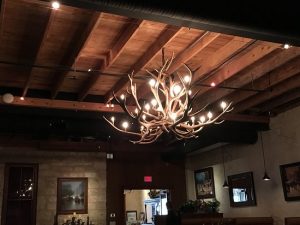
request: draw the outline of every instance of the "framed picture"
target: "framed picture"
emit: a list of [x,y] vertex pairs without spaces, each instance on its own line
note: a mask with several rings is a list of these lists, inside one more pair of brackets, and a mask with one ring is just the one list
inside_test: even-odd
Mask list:
[[234,175],[228,176],[229,192],[230,202],[230,206],[233,207],[254,206],[256,205],[256,200],[254,184],[253,177],[253,173],[251,172],[244,172],[246,173],[242,173]]
[[298,163],[294,163],[282,165],[280,167],[282,183],[284,194],[285,200],[287,201],[291,201],[300,200],[300,162],[296,162]]
[[129,223],[135,223],[137,220],[137,211],[126,211],[126,221]]
[[58,178],[57,195],[57,214],[66,214],[79,213],[83,214],[84,213],[88,213],[88,178]]
[[195,182],[196,194],[197,199],[214,198],[215,198],[215,193],[214,180],[213,169],[212,167],[208,167],[210,168],[201,169],[194,172],[194,178]]

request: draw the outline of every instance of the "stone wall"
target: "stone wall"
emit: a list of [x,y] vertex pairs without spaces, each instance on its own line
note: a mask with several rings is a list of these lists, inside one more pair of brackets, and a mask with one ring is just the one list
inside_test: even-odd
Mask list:
[[[57,187],[57,177],[88,177],[88,214],[91,220],[97,225],[102,225],[106,224],[106,162],[105,153],[87,153],[39,151],[28,149],[1,149],[0,151],[0,203],[2,208],[4,169],[4,165],[6,162],[15,163],[38,163],[39,165],[37,208],[37,225],[53,225],[54,217],[56,213]],[[59,224],[61,224],[63,220],[69,217],[69,215],[61,215],[57,218],[59,219]],[[84,218],[88,215],[79,215]]]
[[[280,169],[279,165],[296,162],[300,162],[300,107],[279,115],[275,118],[271,119],[271,130],[263,132],[263,137],[265,153],[267,171],[272,180],[270,181],[262,181],[264,173],[262,153],[260,139],[255,145],[234,146],[230,145],[201,154],[188,157],[186,164],[187,194],[189,199],[195,199],[195,188],[193,175],[193,171],[202,168],[212,166],[214,170],[214,178],[217,198],[221,203],[221,209],[225,217],[263,216],[272,216],[276,224],[284,224],[284,217],[288,217],[299,216],[300,208],[300,201],[289,202],[285,201],[281,182]],[[250,207],[234,208],[230,207],[228,190],[222,187],[224,180],[223,176],[222,153],[222,148],[225,153],[225,166],[227,176],[244,172],[253,171],[257,205]]]

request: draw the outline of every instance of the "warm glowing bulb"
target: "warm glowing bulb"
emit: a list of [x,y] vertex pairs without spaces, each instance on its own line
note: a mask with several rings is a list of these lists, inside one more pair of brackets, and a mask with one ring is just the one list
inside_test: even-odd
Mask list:
[[153,79],[150,79],[149,81],[149,85],[152,87],[154,87],[156,83],[157,82]]
[[125,120],[122,124],[122,126],[125,130],[129,127],[129,123],[126,121]]
[[176,113],[171,113],[170,118],[174,121],[176,121],[177,116]]
[[191,77],[189,75],[185,75],[187,76],[184,76],[184,81],[185,83],[189,83],[191,81]]
[[135,108],[135,113],[138,114],[138,110],[139,109]]
[[144,130],[144,126],[141,126],[140,129],[142,132]]
[[146,115],[145,114],[142,116],[143,120],[146,120]]
[[52,4],[52,8],[56,10],[60,8],[60,3],[57,1],[53,1]]
[[151,102],[152,105],[155,106],[157,105],[157,103],[156,99],[152,99]]
[[91,72],[91,68],[90,69],[89,67],[88,72]]
[[125,99],[125,95],[123,94],[122,93],[120,97],[122,101],[123,100]]
[[207,116],[210,120],[213,116],[213,115],[210,111],[207,113]]
[[224,109],[227,107],[227,103],[224,101],[223,100],[220,104],[221,108]]
[[109,106],[109,104],[106,104],[107,109]]
[[114,106],[114,104],[109,105],[113,108]]
[[20,100],[24,101],[24,97],[20,97]]
[[290,45],[286,43],[287,44],[284,44],[283,48],[285,49],[289,49],[290,47]]
[[200,119],[201,122],[204,123],[206,119],[205,120],[205,116],[201,116]]
[[181,86],[177,84],[178,85],[173,86],[173,92],[176,96],[177,95],[179,94],[181,90]]
[[111,118],[111,120],[114,124],[115,120],[115,117],[113,116]]
[[216,86],[215,82],[213,82],[209,85],[212,87],[215,87]]
[[191,120],[194,124],[195,119],[194,115],[193,117],[192,115]]
[[146,106],[144,106],[147,111],[151,110],[150,109],[150,104],[148,103],[146,104],[144,105]]
[[188,95],[191,95],[192,93],[192,91],[190,90],[188,90]]

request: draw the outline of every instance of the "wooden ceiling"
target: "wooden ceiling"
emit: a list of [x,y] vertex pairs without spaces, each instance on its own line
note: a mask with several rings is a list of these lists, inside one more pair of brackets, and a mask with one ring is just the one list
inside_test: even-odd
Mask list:
[[[300,48],[294,46],[288,49],[284,49],[282,43],[274,43],[184,27],[180,27],[151,21],[129,18],[123,16],[77,8],[63,5],[57,10],[52,9],[50,3],[36,0],[2,0],[0,23],[0,95],[11,91],[15,96],[14,105],[60,108],[99,111],[121,111],[117,106],[113,109],[106,107],[106,103],[111,97],[112,92],[120,93],[125,90],[128,80],[127,74],[134,71],[140,78],[138,95],[144,97],[148,94],[144,89],[146,71],[155,69],[161,66],[162,48],[168,58],[174,53],[175,57],[170,72],[180,70],[184,62],[194,71],[193,81],[200,91],[194,106],[201,107],[208,103],[213,105],[223,99],[233,102],[234,106],[233,114],[228,116],[229,120],[262,121],[267,121],[264,116],[283,112],[298,105],[300,101]],[[212,82],[216,83],[216,87],[209,87]],[[23,96],[25,100],[19,100]]]

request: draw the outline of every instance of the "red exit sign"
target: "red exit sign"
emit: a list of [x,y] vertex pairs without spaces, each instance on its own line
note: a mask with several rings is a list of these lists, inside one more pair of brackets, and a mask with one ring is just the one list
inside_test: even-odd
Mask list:
[[144,176],[144,182],[148,183],[152,182],[152,176]]

